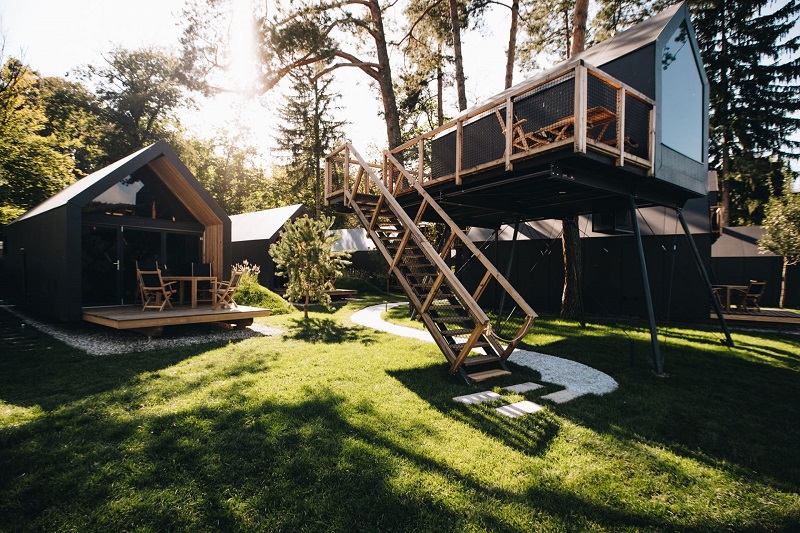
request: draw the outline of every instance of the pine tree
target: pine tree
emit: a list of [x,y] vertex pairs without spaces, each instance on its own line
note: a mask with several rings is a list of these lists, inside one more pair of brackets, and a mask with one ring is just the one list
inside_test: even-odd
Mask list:
[[318,69],[311,67],[302,67],[290,74],[292,85],[292,94],[287,95],[284,106],[280,109],[280,115],[284,123],[278,127],[279,133],[277,140],[278,147],[288,155],[289,161],[285,168],[291,195],[301,200],[314,213],[317,220],[321,215],[322,173],[321,168],[321,158],[343,139],[342,128],[347,122],[334,119],[332,115],[337,108],[336,102],[340,96],[329,88],[334,78],[328,77],[323,79],[316,77]]
[[341,275],[344,267],[348,264],[349,252],[332,251],[332,246],[339,238],[339,233],[329,233],[334,218],[322,216],[318,221],[305,216],[285,224],[279,241],[270,245],[269,252],[276,264],[278,275],[287,276],[286,298],[291,301],[304,300],[304,317],[308,320],[308,306],[311,301],[317,301],[329,308],[331,299],[325,291],[334,288],[334,280]]

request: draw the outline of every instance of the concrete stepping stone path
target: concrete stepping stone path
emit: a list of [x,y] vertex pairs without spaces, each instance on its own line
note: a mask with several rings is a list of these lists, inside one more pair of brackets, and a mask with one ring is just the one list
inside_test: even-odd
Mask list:
[[522,401],[496,408],[497,412],[510,418],[514,418],[539,411],[544,408],[540,405],[526,400],[527,401]]

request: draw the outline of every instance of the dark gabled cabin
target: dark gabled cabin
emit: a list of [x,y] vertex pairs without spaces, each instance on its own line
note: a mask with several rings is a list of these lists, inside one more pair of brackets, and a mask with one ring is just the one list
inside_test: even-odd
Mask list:
[[262,286],[272,289],[283,286],[285,278],[276,277],[275,263],[269,253],[269,246],[278,240],[281,231],[286,223],[307,214],[307,210],[300,204],[235,215],[231,215],[232,231],[232,257],[234,263],[239,264],[246,260],[252,265],[258,265],[260,269],[259,282]]
[[172,274],[190,274],[191,262],[208,262],[220,277],[229,277],[231,253],[230,243],[231,233],[230,219],[164,141],[159,141],[80,180],[26,213],[4,228],[5,274],[10,280],[11,297],[15,304],[45,316],[67,321],[80,321],[83,307],[133,304],[137,288],[135,260],[156,260],[161,268]]

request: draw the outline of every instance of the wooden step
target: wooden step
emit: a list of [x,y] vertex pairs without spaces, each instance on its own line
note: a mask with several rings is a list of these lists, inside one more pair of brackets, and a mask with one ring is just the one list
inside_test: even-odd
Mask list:
[[501,369],[493,369],[466,375],[475,382],[479,382],[495,377],[510,375],[511,373],[510,371]]
[[453,304],[445,305],[437,305],[435,304],[429,308],[429,311],[438,311],[457,310],[461,310],[461,311],[465,310],[464,306],[460,305]]
[[479,365],[501,361],[498,357],[494,355],[484,355],[482,356],[467,357],[462,364],[464,366],[472,366]]
[[441,330],[441,333],[445,336],[460,336],[467,335],[473,332],[473,328],[460,328],[462,329],[445,330]]
[[[467,343],[454,343],[449,345],[455,354],[459,354],[461,350],[465,345]],[[472,349],[483,348],[488,348],[492,346],[487,342],[476,342]]]
[[458,323],[471,322],[474,320],[468,316],[451,316],[449,317],[432,317],[431,320],[437,323]]

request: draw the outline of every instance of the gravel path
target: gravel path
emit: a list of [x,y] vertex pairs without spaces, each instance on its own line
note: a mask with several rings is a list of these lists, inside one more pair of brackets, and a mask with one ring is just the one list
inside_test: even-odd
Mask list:
[[[573,361],[553,356],[516,348],[508,360],[515,363],[532,369],[540,373],[543,381],[557,384],[577,393],[602,395],[612,392],[618,388],[618,383],[610,376],[586,365]],[[434,341],[428,332],[389,323],[382,319],[381,315],[387,307],[391,308],[401,305],[407,305],[407,301],[398,303],[380,304],[368,307],[353,314],[351,320],[360,325],[402,336],[410,337],[430,342]]]
[[10,313],[18,317],[24,326],[31,326],[61,341],[90,355],[100,356],[157,350],[216,342],[236,341],[254,337],[277,335],[284,331],[255,323],[245,329],[230,329],[218,324],[201,324],[189,326],[174,326],[165,329],[162,336],[149,338],[137,333],[118,330],[87,324],[68,326],[42,322],[21,313],[12,306],[0,306]]

